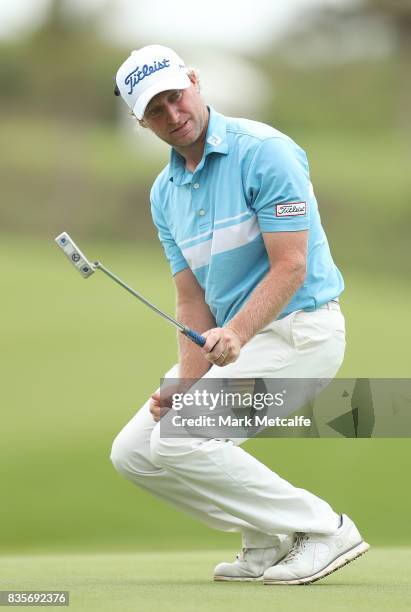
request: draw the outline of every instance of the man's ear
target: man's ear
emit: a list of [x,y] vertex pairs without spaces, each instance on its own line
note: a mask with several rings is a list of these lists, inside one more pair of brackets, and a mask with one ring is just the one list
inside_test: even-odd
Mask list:
[[198,80],[195,74],[193,73],[192,73],[188,75],[191,82],[194,86],[197,92],[200,92],[200,85]]

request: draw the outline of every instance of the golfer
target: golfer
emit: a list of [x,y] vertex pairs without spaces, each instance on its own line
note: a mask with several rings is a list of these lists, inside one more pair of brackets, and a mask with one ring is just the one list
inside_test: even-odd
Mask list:
[[[341,365],[345,348],[345,326],[338,299],[344,287],[342,276],[333,261],[321,222],[305,153],[293,140],[267,124],[223,116],[203,101],[198,75],[172,49],[152,44],[131,53],[116,74],[116,95],[121,95],[138,122],[171,146],[169,163],[156,178],[151,191],[151,213],[173,275],[177,297],[177,319],[207,338],[202,349],[179,333],[179,363],[163,376],[171,378],[192,379],[223,378],[333,378]],[[215,529],[242,533],[242,551],[232,563],[224,562],[216,566],[213,579],[232,581],[264,580],[264,584],[310,583],[323,577],[363,554],[368,548],[350,517],[335,512],[326,501],[303,489],[293,486],[241,448],[236,438],[168,438],[160,436],[160,394],[157,390],[114,440],[111,456],[112,463],[127,479]]]

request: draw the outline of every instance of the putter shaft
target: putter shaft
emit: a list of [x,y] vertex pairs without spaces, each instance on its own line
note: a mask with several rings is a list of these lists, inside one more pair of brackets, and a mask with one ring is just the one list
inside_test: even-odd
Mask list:
[[132,288],[109,270],[100,262],[98,261],[93,263],[93,268],[99,269],[134,296],[155,312],[174,325],[178,330],[197,344],[202,347],[205,343],[205,338],[193,330],[187,327],[159,309],[138,292]]
[[93,263],[93,267],[99,269],[134,296],[141,301],[155,312],[170,322],[182,332],[185,330],[185,326],[177,321],[173,318],[167,314],[162,311],[151,303],[138,292],[132,288],[104,266],[101,262],[97,261]]
[[73,241],[67,232],[63,232],[54,239],[56,243],[80,274],[85,278],[87,278],[94,273],[96,269],[99,269],[134,296],[156,313],[173,325],[182,333],[200,347],[204,346],[206,339],[195,331],[177,321],[172,317],[165,313],[155,306],[139,293],[128,285],[104,266],[98,261],[91,263]]

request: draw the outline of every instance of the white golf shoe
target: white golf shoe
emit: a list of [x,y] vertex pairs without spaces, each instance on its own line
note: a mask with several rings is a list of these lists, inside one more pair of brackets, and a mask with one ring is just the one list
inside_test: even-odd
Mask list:
[[363,554],[369,549],[369,545],[363,540],[353,521],[346,515],[341,516],[342,523],[335,533],[331,535],[304,533],[295,534],[294,543],[288,555],[278,564],[265,570],[263,578],[264,584],[270,585],[277,584],[308,584],[316,581],[332,573]]
[[236,559],[233,563],[223,562],[217,565],[214,570],[214,581],[262,581],[264,572],[268,568],[274,565],[283,559],[290,550],[293,543],[293,536],[286,536],[275,546],[268,548],[243,548],[240,553],[236,555]]

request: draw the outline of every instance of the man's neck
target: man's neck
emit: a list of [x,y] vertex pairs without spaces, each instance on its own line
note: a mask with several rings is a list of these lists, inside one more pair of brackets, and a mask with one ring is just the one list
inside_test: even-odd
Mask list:
[[177,152],[185,159],[186,164],[186,169],[191,172],[193,172],[201,160],[203,155],[205,143],[205,139],[207,132],[209,120],[209,111],[207,107],[205,107],[205,112],[207,115],[204,128],[198,139],[194,143],[187,147],[174,147]]

